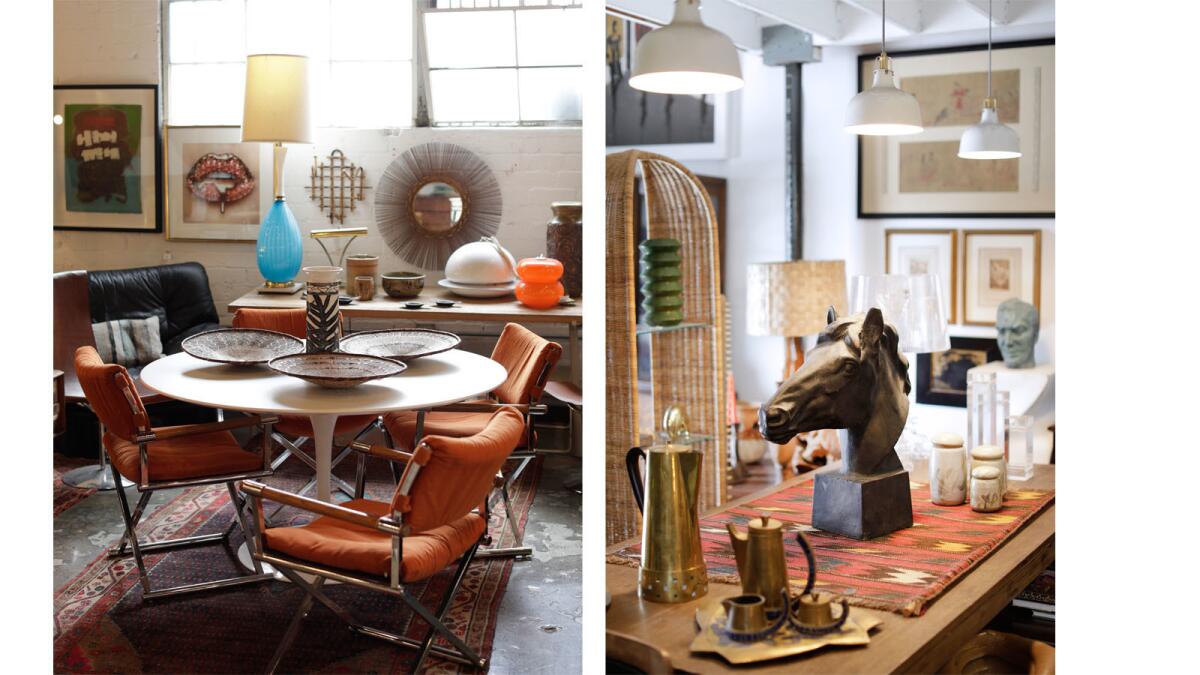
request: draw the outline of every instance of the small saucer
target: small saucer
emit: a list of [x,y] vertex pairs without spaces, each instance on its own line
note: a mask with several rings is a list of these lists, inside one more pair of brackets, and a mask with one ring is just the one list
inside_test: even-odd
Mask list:
[[405,308],[410,309],[420,309],[424,307],[424,303],[415,301],[411,301],[404,303]]
[[437,307],[442,308],[450,308],[458,306],[460,304],[457,302],[452,300],[442,299],[437,299],[434,303]]

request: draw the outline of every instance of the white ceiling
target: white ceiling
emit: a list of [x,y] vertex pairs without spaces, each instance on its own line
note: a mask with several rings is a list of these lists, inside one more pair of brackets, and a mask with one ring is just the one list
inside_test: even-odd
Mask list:
[[[880,41],[882,0],[702,0],[702,15],[706,24],[729,35],[739,47],[751,50],[761,49],[761,29],[768,25],[784,24],[810,32],[816,45],[878,45]],[[927,48],[986,41],[988,0],[892,0],[887,3],[887,42],[891,49]],[[1054,0],[993,0],[993,37],[997,42],[1054,36]],[[609,8],[653,24],[669,23],[675,0],[606,0]]]

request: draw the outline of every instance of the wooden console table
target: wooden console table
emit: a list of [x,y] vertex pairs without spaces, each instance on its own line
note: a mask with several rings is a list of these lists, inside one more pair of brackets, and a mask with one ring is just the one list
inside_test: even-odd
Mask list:
[[[854,610],[873,614],[885,622],[873,633],[869,646],[827,648],[813,653],[735,668],[738,673],[795,673],[934,672],[950,658],[957,648],[976,634],[1054,560],[1055,506],[1052,502],[935,600],[922,617],[904,617],[896,613],[859,608]],[[684,671],[702,673],[735,671],[721,657],[711,654],[691,654],[688,649],[697,631],[694,618],[697,607],[705,600],[741,594],[740,586],[710,582],[707,597],[679,604],[663,604],[644,601],[637,597],[637,569],[608,563],[605,578],[613,601],[607,612],[607,629],[633,638],[665,652],[673,667]],[[1053,489],[1056,469],[1051,465],[1037,465],[1032,479],[1015,485],[1036,489]],[[716,513],[812,478],[810,473],[722,506]],[[630,540],[610,546],[610,554],[635,542]]]
[[[351,327],[354,318],[373,319],[400,319],[432,323],[453,322],[518,323],[537,331],[531,324],[558,324],[568,326],[568,348],[571,382],[581,384],[581,328],[583,316],[583,300],[578,298],[573,306],[560,306],[546,310],[531,309],[521,304],[511,297],[492,299],[476,299],[460,297],[441,287],[427,288],[415,299],[427,304],[421,309],[406,309],[403,304],[408,300],[395,299],[379,292],[372,301],[363,302],[356,299],[352,304],[342,306],[340,310],[350,321]],[[252,290],[230,303],[227,310],[232,313],[241,308],[272,309],[292,309],[305,307],[303,294],[261,294]],[[450,299],[460,304],[451,308],[439,308],[431,304],[437,299]]]

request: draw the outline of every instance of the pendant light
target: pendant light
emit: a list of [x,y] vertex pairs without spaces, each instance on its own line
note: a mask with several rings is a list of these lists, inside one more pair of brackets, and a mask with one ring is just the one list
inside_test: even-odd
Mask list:
[[968,128],[960,138],[959,158],[982,160],[1009,159],[1021,157],[1018,132],[999,122],[996,106],[996,100],[992,95],[992,33],[991,0],[989,1],[988,54],[987,96],[984,100],[980,122]]
[[[890,59],[886,53],[886,23],[881,24],[881,52],[875,63],[872,85],[858,94],[850,101],[846,113],[844,127],[846,131],[861,135],[903,135],[919,133],[923,130],[919,103],[914,96],[896,87]],[[886,0],[884,0],[881,15],[881,23],[886,15]]]
[[639,40],[635,53],[633,71],[629,83],[632,88],[655,93],[697,95],[723,93],[744,87],[737,50],[731,39],[722,33],[704,25],[700,15],[699,0],[676,0],[674,15],[669,24],[652,31]]

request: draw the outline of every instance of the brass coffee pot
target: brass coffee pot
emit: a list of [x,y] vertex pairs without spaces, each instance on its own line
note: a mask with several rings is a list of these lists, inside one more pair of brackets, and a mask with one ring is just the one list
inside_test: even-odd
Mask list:
[[726,523],[735,555],[743,593],[761,595],[765,601],[765,611],[771,613],[787,610],[787,601],[790,591],[783,538],[783,526],[781,522],[764,515],[750,520],[747,533],[741,533],[733,523]]
[[[672,603],[699,598],[707,593],[707,574],[700,541],[698,502],[703,454],[684,445],[660,445],[645,449],[634,447],[626,454],[626,464],[635,500],[643,514],[641,560],[638,576],[640,597],[650,601]],[[644,483],[638,459],[645,461]]]

